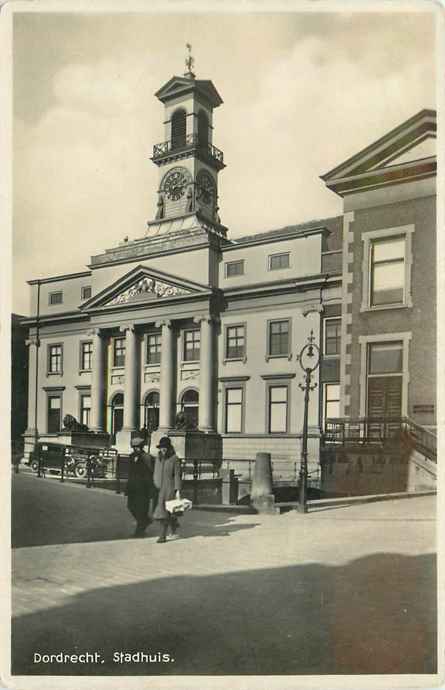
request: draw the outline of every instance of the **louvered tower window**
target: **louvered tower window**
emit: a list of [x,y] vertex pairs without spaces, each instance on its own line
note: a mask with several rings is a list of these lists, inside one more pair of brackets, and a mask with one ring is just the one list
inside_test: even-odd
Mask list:
[[171,145],[172,149],[177,149],[185,146],[186,140],[186,113],[184,109],[179,109],[174,112],[171,121]]

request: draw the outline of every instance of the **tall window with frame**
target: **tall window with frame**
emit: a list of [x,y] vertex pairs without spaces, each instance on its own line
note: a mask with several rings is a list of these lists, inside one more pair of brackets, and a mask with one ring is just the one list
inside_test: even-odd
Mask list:
[[114,338],[113,347],[113,367],[125,367],[125,360],[126,346],[124,337]]
[[146,428],[152,431],[157,430],[159,426],[160,395],[158,391],[153,391],[147,395],[145,399],[144,412],[144,424]]
[[370,243],[370,307],[386,306],[403,304],[405,299],[405,237],[399,236],[374,240]]
[[195,329],[193,330],[189,330],[184,332],[184,345],[183,358],[185,362],[194,361],[198,361],[200,358],[200,330]]
[[225,389],[225,433],[242,433],[243,429],[243,414],[244,392],[242,387],[231,387]]
[[86,394],[81,394],[80,399],[80,420],[81,424],[84,424],[89,427],[90,423],[91,403],[91,397],[90,393],[84,393]]
[[48,345],[48,374],[62,374],[63,368],[63,348],[62,344]]
[[80,365],[81,371],[91,371],[92,367],[92,361],[93,345],[92,341],[86,341],[81,343]]
[[226,332],[226,359],[244,359],[245,355],[245,325],[234,325],[232,326],[228,326]]
[[60,395],[49,395],[47,401],[47,427],[48,433],[56,433],[60,432],[61,428],[61,420],[62,404],[62,400]]
[[181,411],[184,413],[187,424],[189,428],[194,429],[198,428],[199,416],[199,392],[193,389],[189,389],[183,393],[181,400]]
[[151,333],[153,334],[148,334],[146,344],[147,342],[146,353],[147,351],[146,364],[159,364],[161,360],[161,348],[162,338],[161,333]]
[[290,349],[290,335],[289,320],[278,320],[269,322],[268,345],[268,357],[288,356]]
[[368,343],[367,390],[367,417],[374,418],[400,417],[402,408],[403,364],[403,343],[400,341]]
[[340,417],[340,383],[325,383],[324,386],[324,421],[326,422],[327,419],[335,419]]
[[288,386],[278,385],[273,385],[268,388],[268,433],[287,433],[288,427]]
[[341,319],[331,319],[333,318],[324,320],[324,356],[340,356],[341,336]]

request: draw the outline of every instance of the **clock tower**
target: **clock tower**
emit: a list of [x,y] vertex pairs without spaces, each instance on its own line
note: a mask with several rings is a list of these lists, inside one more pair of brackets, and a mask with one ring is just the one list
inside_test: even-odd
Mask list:
[[[186,71],[183,77],[173,76],[155,95],[164,105],[164,123],[165,141],[154,145],[152,160],[159,168],[159,183],[156,220],[153,224],[166,220],[173,220],[189,215],[195,215],[213,228],[217,233],[225,235],[225,229],[220,223],[218,203],[218,172],[224,168],[223,153],[213,145],[213,110],[223,102],[211,80],[198,80],[193,72],[193,59],[190,54],[186,60]],[[186,45],[190,52],[192,46]]]

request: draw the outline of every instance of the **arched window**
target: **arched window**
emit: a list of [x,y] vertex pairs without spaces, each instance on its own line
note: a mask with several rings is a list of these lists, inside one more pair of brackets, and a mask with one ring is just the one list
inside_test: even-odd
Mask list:
[[200,110],[198,116],[198,142],[200,145],[207,146],[209,142],[209,123],[207,115],[205,111]]
[[198,428],[199,399],[199,395],[198,391],[191,389],[184,391],[181,400],[181,410],[184,414],[186,419],[187,425],[191,428]]
[[182,109],[177,109],[173,114],[171,120],[171,149],[177,149],[183,147],[186,143],[186,111]]
[[153,391],[147,395],[145,399],[144,410],[144,425],[148,430],[152,431],[158,429],[159,425],[159,415],[160,397],[159,392]]
[[111,402],[112,415],[111,420],[112,429],[111,430],[112,435],[115,437],[118,432],[122,429],[123,425],[124,401],[124,397],[123,393],[116,393],[113,398]]

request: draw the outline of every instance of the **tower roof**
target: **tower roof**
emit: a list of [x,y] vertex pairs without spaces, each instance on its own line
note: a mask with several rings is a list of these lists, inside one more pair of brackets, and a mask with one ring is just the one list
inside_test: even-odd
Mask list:
[[174,76],[157,91],[155,95],[161,102],[165,103],[179,96],[184,96],[194,92],[202,96],[213,108],[217,107],[223,103],[221,98],[212,81],[195,79],[192,75],[182,77],[178,76]]

